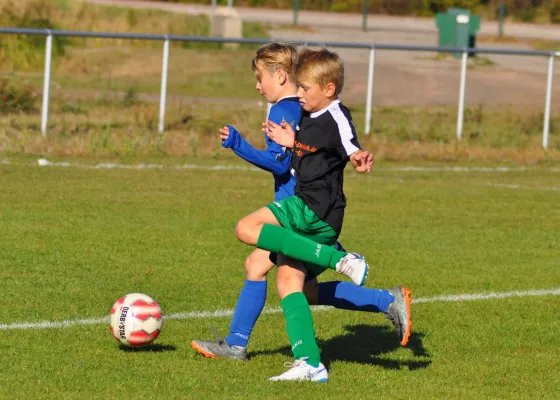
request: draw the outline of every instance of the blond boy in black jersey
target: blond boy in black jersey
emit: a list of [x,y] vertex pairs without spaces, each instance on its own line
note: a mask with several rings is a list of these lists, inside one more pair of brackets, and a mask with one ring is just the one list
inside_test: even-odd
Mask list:
[[[277,284],[295,362],[289,370],[270,380],[309,380],[323,382],[328,381],[328,372],[321,362],[308,302],[302,292],[307,268],[311,268],[316,275],[329,268],[347,276],[357,285],[363,285],[368,271],[368,265],[362,256],[337,250],[333,247],[342,229],[346,200],[343,190],[343,170],[349,160],[357,172],[370,172],[373,164],[373,155],[359,146],[349,110],[339,102],[338,96],[343,87],[344,73],[343,65],[338,55],[325,49],[316,50],[304,49],[300,53],[296,71],[299,101],[304,111],[296,133],[287,123],[277,124],[268,120],[262,129],[274,142],[293,150],[291,166],[296,178],[295,195],[268,205],[240,220],[236,227],[236,236],[240,241],[277,254],[278,271]],[[407,340],[410,333],[410,291],[404,287],[399,315],[407,326]]]

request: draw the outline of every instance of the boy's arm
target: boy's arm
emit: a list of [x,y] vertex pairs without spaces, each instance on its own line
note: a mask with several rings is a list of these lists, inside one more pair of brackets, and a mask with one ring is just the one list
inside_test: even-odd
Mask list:
[[222,142],[223,147],[231,148],[235,154],[254,165],[269,172],[279,175],[281,175],[289,171],[290,159],[286,154],[284,149],[276,143],[272,143],[268,145],[266,150],[257,150],[246,141],[234,127],[228,125],[229,131],[229,135],[227,139]]
[[373,154],[362,149],[357,139],[357,135],[349,113],[347,115],[342,111],[338,111],[337,116],[336,128],[340,139],[338,143],[338,148],[342,157],[347,156],[356,171],[361,173],[366,172],[370,172],[374,161]]

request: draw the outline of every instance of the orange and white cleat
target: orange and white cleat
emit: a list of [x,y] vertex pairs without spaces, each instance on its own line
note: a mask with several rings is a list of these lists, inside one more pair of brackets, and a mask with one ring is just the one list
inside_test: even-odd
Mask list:
[[387,290],[394,296],[394,301],[390,304],[386,315],[388,319],[394,326],[400,342],[401,346],[406,346],[410,337],[412,324],[411,317],[411,312],[410,305],[412,301],[412,292],[408,287],[403,286],[397,287]]
[[212,328],[213,333],[216,337],[216,341],[194,340],[191,342],[191,346],[200,354],[208,358],[226,358],[243,361],[247,359],[247,348],[239,346],[229,346],[225,339],[221,337],[216,330]]

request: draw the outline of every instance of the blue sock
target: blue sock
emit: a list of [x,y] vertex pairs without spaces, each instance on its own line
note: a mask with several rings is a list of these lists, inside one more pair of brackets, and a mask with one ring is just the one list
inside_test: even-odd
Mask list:
[[348,282],[338,281],[319,283],[319,290],[318,299],[319,305],[329,305],[339,309],[354,310],[374,312],[386,312],[394,299],[392,294],[386,290],[374,289],[364,287],[360,287]]
[[247,347],[248,341],[256,322],[264,307],[267,293],[267,281],[254,281],[246,280],[243,288],[240,293],[230,326],[230,331],[225,340],[231,346],[238,346]]

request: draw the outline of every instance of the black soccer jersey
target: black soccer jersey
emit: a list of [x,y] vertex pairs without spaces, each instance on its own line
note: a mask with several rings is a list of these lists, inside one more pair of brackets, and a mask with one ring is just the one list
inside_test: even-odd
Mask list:
[[296,135],[291,164],[296,177],[295,194],[301,198],[307,206],[339,233],[341,232],[346,200],[343,190],[343,172],[351,154],[360,149],[352,121],[350,111],[337,99],[323,110],[314,113],[304,112],[301,119]]

